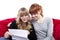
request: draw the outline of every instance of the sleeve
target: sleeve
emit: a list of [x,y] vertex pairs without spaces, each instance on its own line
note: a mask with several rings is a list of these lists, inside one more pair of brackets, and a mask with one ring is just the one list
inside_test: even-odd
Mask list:
[[9,29],[17,29],[16,21],[13,21],[10,25]]
[[43,40],[54,40],[53,33],[53,23],[52,19],[48,19],[48,23],[47,26],[48,26],[47,37]]
[[[9,29],[17,29],[16,21],[12,21],[14,22],[11,22],[10,26],[9,24]],[[6,39],[12,40],[12,36],[11,36]]]
[[11,35],[8,39],[7,37],[8,40],[12,40],[12,36]]

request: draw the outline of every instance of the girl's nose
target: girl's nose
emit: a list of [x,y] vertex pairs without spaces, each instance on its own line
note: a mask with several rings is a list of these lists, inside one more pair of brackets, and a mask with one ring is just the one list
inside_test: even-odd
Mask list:
[[32,15],[32,17],[35,17],[35,15]]
[[22,16],[25,18],[27,16]]

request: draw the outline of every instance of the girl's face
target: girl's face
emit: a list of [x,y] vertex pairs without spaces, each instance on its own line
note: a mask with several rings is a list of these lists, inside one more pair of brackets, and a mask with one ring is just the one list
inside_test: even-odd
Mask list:
[[22,14],[21,18],[22,22],[28,22],[29,18],[29,15]]
[[38,20],[38,14],[37,13],[35,14],[31,14],[31,16],[32,20],[36,20],[34,21]]
[[39,11],[36,13],[31,14],[32,21],[33,20],[37,21],[38,20],[40,15],[40,11]]

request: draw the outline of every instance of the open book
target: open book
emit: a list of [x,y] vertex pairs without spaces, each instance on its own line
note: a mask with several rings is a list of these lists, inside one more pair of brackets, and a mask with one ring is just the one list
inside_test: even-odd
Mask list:
[[20,29],[22,30],[18,29],[8,29],[10,33],[12,36],[16,36],[26,38],[28,37],[29,31],[25,30]]

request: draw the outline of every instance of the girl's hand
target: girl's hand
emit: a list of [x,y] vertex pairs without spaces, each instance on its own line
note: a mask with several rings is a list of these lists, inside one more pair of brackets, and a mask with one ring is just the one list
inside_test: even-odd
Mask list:
[[9,31],[5,32],[4,37],[7,38],[8,38],[12,35],[8,32]]

